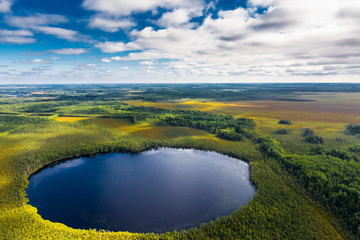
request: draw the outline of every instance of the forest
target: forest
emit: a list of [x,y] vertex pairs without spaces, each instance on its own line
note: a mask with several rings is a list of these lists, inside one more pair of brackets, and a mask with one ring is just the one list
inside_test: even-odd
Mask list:
[[[67,85],[3,86],[0,91],[0,239],[171,239],[360,239],[360,109],[360,84],[241,84],[129,85]],[[222,217],[194,228],[159,234],[147,233],[112,232],[96,229],[72,229],[60,223],[55,223],[42,219],[35,208],[28,204],[25,192],[29,176],[44,166],[61,160],[112,152],[136,152],[159,147],[189,148],[215,151],[247,161],[250,165],[250,178],[257,188],[256,194],[250,202],[228,216]],[[335,104],[333,98],[338,100]]]

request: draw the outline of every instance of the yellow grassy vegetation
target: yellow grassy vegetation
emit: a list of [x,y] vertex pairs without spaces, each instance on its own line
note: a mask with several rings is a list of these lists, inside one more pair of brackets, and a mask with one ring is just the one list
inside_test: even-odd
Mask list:
[[213,102],[191,101],[187,100],[183,101],[178,101],[174,103],[172,102],[145,102],[141,100],[134,100],[130,101],[125,101],[127,104],[137,106],[156,107],[168,109],[187,109],[203,111],[220,111],[227,107],[245,108],[248,107],[257,107],[250,103],[236,102]]
[[89,117],[56,117],[55,119],[56,121],[65,122],[76,122],[84,120],[89,119]]
[[139,124],[131,124],[128,119],[110,118],[96,118],[91,122],[97,125],[110,128],[115,129],[129,133],[135,132],[137,131],[151,129],[152,127],[151,125],[147,123]]
[[[342,134],[347,124],[356,122],[360,122],[360,110],[359,106],[356,102],[345,102],[349,100],[346,98],[337,103],[333,103],[321,101],[317,102],[288,102],[266,101],[249,101],[227,102],[213,102],[191,101],[187,100],[174,102],[145,102],[141,100],[127,101],[128,104],[136,106],[156,107],[170,109],[185,109],[215,112],[233,115],[235,117],[244,117],[253,119],[257,124],[257,130],[263,134],[268,134],[281,127],[277,122],[281,119],[289,119],[293,124],[285,127],[292,129],[312,128],[314,130],[325,136],[330,136]],[[337,97],[340,98],[342,95],[338,93]]]

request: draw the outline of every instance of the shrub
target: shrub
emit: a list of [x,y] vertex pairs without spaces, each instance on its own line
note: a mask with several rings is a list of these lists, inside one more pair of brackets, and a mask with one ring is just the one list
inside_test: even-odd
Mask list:
[[340,159],[349,161],[351,158],[351,157],[347,152],[333,149],[334,150],[331,150],[328,154],[335,157],[340,158]]
[[323,144],[324,142],[324,138],[319,136],[310,136],[304,139],[306,140],[303,141],[313,144]]
[[241,141],[242,139],[242,135],[238,133],[234,130],[229,128],[225,129],[219,129],[217,133],[217,137],[224,139],[235,141]]
[[279,121],[278,124],[291,125],[292,125],[292,122],[288,120],[283,119]]
[[303,129],[303,131],[302,136],[307,137],[312,136],[316,135],[315,134],[313,130],[309,128],[307,128]]
[[277,134],[283,135],[288,134],[292,131],[290,129],[281,128],[279,129],[278,129],[272,133]]
[[259,144],[259,148],[262,153],[269,157],[276,158],[274,159],[279,159],[281,158],[284,151],[283,150],[279,145],[281,145],[277,141],[269,136],[265,136],[265,137],[258,138],[257,141]]
[[345,133],[351,135],[355,135],[360,134],[360,125],[358,124],[350,124],[346,126],[346,128]]
[[311,155],[322,155],[327,153],[327,152],[324,148],[320,147],[315,147],[311,148],[311,149],[309,153]]
[[356,145],[353,145],[349,147],[349,151],[351,152],[360,154],[360,144]]
[[336,137],[335,141],[338,142],[346,142],[346,140],[344,138]]

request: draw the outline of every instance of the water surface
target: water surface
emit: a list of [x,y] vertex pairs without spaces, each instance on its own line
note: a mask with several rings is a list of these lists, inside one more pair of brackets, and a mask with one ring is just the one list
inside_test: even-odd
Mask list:
[[35,206],[42,217],[55,222],[60,222],[74,228],[91,229],[104,229],[114,231],[147,232],[162,232],[182,229],[200,225],[217,217],[227,215],[245,204],[255,194],[255,189],[249,180],[249,167],[247,163],[218,153],[195,150],[175,149],[166,148],[143,152],[138,154],[122,153],[109,154],[86,158],[79,158],[46,168],[30,178],[28,187],[26,191],[31,205]]

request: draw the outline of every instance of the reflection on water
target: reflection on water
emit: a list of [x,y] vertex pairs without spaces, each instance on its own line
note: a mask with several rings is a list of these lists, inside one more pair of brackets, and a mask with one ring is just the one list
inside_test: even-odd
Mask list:
[[255,189],[249,180],[249,168],[247,163],[213,152],[208,152],[196,150],[174,149],[167,148],[144,152],[139,154],[121,153],[102,155],[89,158],[81,158],[65,162],[46,169],[31,177],[27,192],[30,204],[38,208],[39,214],[45,219],[66,224],[71,227],[88,229],[92,228],[116,231],[147,232],[163,232],[192,227],[230,213],[246,203],[255,194]]

